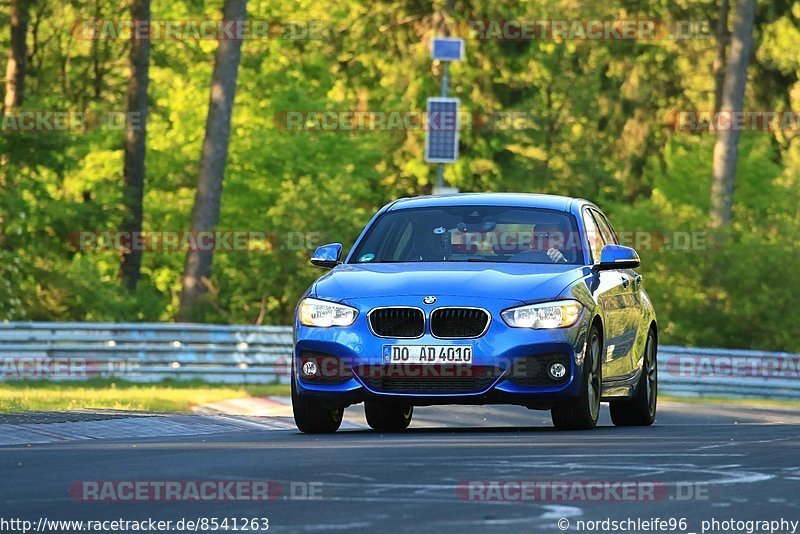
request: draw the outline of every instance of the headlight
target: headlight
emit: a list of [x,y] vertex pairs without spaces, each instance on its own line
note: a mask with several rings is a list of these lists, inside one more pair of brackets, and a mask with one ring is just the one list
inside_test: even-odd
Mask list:
[[564,300],[523,306],[503,311],[500,315],[509,326],[517,328],[550,329],[568,327],[576,323],[583,307],[580,303],[574,300]]
[[299,318],[302,325],[309,326],[323,327],[338,326],[349,326],[354,322],[358,314],[358,310],[349,306],[344,305],[312,298],[304,298],[299,305]]

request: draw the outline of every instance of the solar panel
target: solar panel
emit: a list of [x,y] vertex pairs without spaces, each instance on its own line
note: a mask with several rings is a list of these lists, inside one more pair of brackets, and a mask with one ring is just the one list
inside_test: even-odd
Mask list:
[[463,60],[464,52],[464,43],[463,39],[457,38],[434,38],[432,43],[431,52],[431,58],[435,60],[450,61],[459,61]]
[[459,102],[458,98],[435,97],[427,99],[427,119],[426,130],[425,161],[436,163],[454,163],[458,160],[459,122],[458,110]]

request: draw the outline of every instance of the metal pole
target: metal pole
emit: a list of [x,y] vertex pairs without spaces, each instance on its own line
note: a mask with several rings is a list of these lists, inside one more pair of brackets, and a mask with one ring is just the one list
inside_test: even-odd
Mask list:
[[443,75],[441,85],[441,92],[440,97],[447,97],[449,78],[449,62],[444,60],[443,65],[444,65],[443,70]]
[[[443,61],[443,74],[441,83],[440,97],[447,97],[449,80],[449,61]],[[444,167],[444,163],[440,163],[438,167],[437,174],[437,187],[440,191],[444,184],[443,179]]]

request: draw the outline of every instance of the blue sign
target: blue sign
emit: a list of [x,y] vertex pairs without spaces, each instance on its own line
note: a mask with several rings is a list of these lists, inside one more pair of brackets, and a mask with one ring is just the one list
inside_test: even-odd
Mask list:
[[464,40],[460,38],[434,38],[432,42],[431,53],[431,58],[435,60],[448,61],[461,61],[464,57]]
[[458,157],[459,131],[460,124],[459,117],[459,99],[455,98],[436,97],[427,99],[426,130],[425,161],[436,163],[453,163],[457,161]]

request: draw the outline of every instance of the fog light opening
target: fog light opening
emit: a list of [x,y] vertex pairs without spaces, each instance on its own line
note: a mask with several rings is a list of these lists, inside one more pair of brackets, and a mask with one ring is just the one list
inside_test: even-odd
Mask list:
[[316,376],[318,372],[318,367],[315,361],[306,361],[302,367],[302,371],[305,376],[310,377]]
[[566,372],[566,367],[561,363],[557,362],[552,364],[548,367],[548,373],[550,377],[555,380],[560,380],[565,376]]

